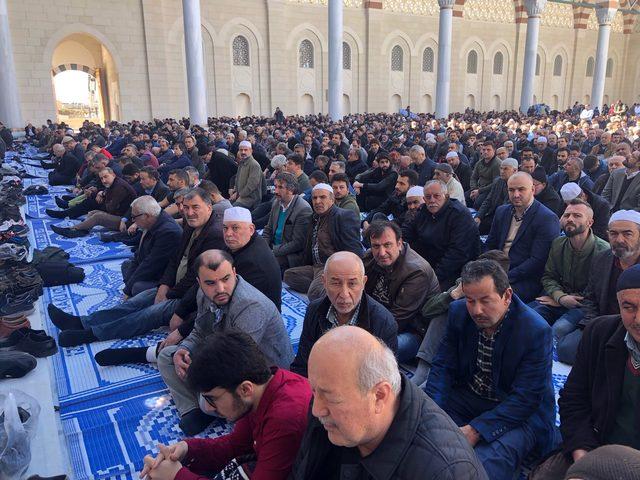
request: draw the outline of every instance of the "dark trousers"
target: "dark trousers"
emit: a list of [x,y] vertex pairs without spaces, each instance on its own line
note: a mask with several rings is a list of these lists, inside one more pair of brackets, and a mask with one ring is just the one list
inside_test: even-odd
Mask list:
[[[518,472],[522,462],[537,444],[535,436],[528,425],[524,424],[505,433],[490,443],[482,439],[475,445],[475,452],[491,480],[511,480],[518,477]],[[459,427],[467,425],[474,419],[487,411],[491,410],[497,406],[499,402],[483,399],[466,387],[460,387],[453,390],[447,398],[447,404],[444,409]]]
[[60,185],[71,185],[75,184],[75,177],[70,178],[58,172],[53,171],[48,174],[48,179],[49,185],[53,186]]
[[[146,290],[158,287],[160,281],[146,281],[142,280],[134,283],[131,288],[131,295],[132,297]],[[131,260],[125,260],[121,265],[121,272],[123,277],[123,281],[126,283],[134,272],[133,264]]]
[[76,205],[70,207],[67,211],[68,216],[73,219],[77,218],[83,215],[86,215],[89,211],[96,210],[100,209],[100,205],[92,198],[88,198]]

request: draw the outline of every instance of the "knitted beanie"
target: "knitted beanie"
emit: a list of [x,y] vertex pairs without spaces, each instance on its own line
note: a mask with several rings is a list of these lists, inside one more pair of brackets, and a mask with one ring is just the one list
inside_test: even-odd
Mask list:
[[565,480],[575,479],[586,480],[631,480],[638,479],[640,474],[640,451],[634,449],[626,446],[618,445],[606,445],[598,448],[590,452],[572,465],[567,472],[565,476]]

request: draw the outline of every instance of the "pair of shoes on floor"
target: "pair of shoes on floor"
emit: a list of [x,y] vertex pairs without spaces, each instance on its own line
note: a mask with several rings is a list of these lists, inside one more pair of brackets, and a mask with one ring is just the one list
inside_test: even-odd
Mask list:
[[60,331],[58,338],[59,345],[63,347],[72,347],[93,342],[98,340],[90,329],[85,329],[81,321],[80,317],[69,314],[56,307],[52,304],[48,304],[47,308],[49,316],[52,322]]
[[11,291],[6,291],[0,294],[0,315],[5,316],[16,316],[21,315],[33,309],[33,305],[40,295],[42,291],[42,287],[35,287],[30,289],[26,289],[18,293],[14,293]]
[[45,208],[45,213],[49,216],[53,218],[59,219],[63,219],[67,217],[68,213],[67,209],[60,210],[46,209]]
[[20,314],[22,315],[12,316],[0,317],[0,339],[8,337],[12,333],[16,330],[23,328],[30,328],[31,326],[26,314]]
[[30,195],[44,195],[49,193],[49,192],[48,188],[44,185],[40,184],[33,184],[23,190],[23,195],[27,196]]
[[37,367],[37,359],[30,354],[24,352],[10,351],[0,351],[0,379],[17,378],[21,378]]
[[58,350],[57,345],[54,339],[46,334],[43,330],[35,330],[28,328],[23,328],[15,331],[10,335],[0,341],[0,352],[17,351],[28,353],[36,357],[46,357],[55,354]]
[[51,225],[51,229],[57,234],[64,237],[69,238],[77,238],[86,236],[89,234],[89,230],[77,229],[73,228],[56,226],[57,225]]
[[8,242],[6,243],[0,244],[0,262],[9,261],[21,261],[25,259],[28,255],[29,249],[23,245],[19,245],[15,243]]

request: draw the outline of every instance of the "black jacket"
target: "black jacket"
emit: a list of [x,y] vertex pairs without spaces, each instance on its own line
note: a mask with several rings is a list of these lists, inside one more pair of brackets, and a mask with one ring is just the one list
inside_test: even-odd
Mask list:
[[432,215],[423,204],[418,211],[414,219],[403,224],[403,239],[419,254],[428,261],[436,273],[443,290],[452,285],[459,276],[463,266],[469,261],[473,260],[480,254],[480,241],[478,229],[468,209],[455,199],[450,199],[436,215]]
[[[363,253],[363,248],[360,239],[360,222],[354,211],[340,208],[334,205],[326,214],[331,216],[329,218],[331,233],[331,237],[336,251],[350,251],[361,257]],[[313,265],[312,246],[313,219],[312,219],[306,241],[304,253],[304,261],[301,265]]]
[[363,182],[362,191],[364,195],[364,211],[370,211],[378,207],[393,193],[398,176],[396,172],[390,169],[385,173],[378,167],[368,174],[364,173],[360,176],[358,181]]
[[352,184],[355,179],[356,175],[365,172],[368,168],[367,164],[363,160],[359,159],[359,160],[353,162],[345,161],[345,172],[349,179]]
[[67,179],[71,181],[69,183],[75,183],[75,178],[82,164],[82,161],[80,161],[70,152],[65,152],[62,157],[54,168],[54,172],[55,172]]
[[477,218],[483,219],[486,217],[492,218],[497,208],[498,207],[508,202],[509,198],[508,197],[507,182],[499,177],[494,180],[488,195],[483,202],[478,211]]
[[425,183],[433,178],[433,174],[434,170],[437,165],[434,161],[427,157],[422,164],[418,165],[414,163],[411,164],[410,168],[414,170],[418,173],[419,177],[417,185],[424,186]]
[[392,423],[380,445],[364,459],[355,450],[333,445],[329,440],[327,432],[318,419],[310,414],[308,425],[288,480],[322,480],[329,478],[368,480],[488,480],[487,476],[470,445],[454,422],[418,387],[402,375],[401,392],[398,398],[399,407]]
[[469,165],[464,163],[461,160],[459,164],[454,170],[454,172],[462,186],[465,192],[470,189],[470,182],[472,173],[472,169]]
[[[570,458],[573,451],[577,449],[592,450],[604,444],[615,422],[629,353],[624,340],[627,331],[622,323],[619,315],[611,315],[598,318],[585,328],[577,353],[575,362],[563,388],[558,402],[561,423],[560,427],[563,439],[563,452]],[[640,417],[636,416],[636,429],[640,429]]]
[[559,195],[553,187],[547,182],[544,189],[534,198],[537,200],[557,215],[560,216],[565,209],[565,205]]
[[230,158],[222,152],[214,151],[212,157],[208,165],[209,170],[208,175],[209,179],[219,188],[221,195],[225,198],[229,198],[229,190],[231,179],[237,174],[237,164]]
[[171,256],[175,252],[179,245],[182,234],[182,229],[166,212],[161,211],[156,223],[145,233],[139,245],[132,260],[130,275],[125,284],[124,293],[129,296],[132,294],[131,289],[136,282],[143,281],[156,281],[161,277]]
[[[314,301],[308,305],[304,318],[302,331],[296,356],[291,366],[290,370],[306,377],[308,357],[314,344],[324,333],[332,328],[326,317],[331,304],[327,296]],[[397,323],[391,313],[381,304],[368,295],[363,293],[357,319],[356,326],[363,328],[382,340],[395,352],[397,351]]]
[[370,211],[366,218],[367,222],[371,223],[372,220],[375,213],[382,213],[387,216],[392,214],[395,222],[401,226],[404,221],[404,217],[407,211],[406,196],[405,194],[398,195],[391,193],[385,201],[376,208]]
[[218,225],[216,225],[216,216],[212,213],[209,219],[202,229],[200,233],[191,246],[188,256],[188,267],[187,272],[183,278],[176,284],[176,274],[181,260],[187,247],[194,229],[185,223],[180,244],[178,249],[171,258],[160,280],[160,285],[166,285],[170,287],[167,297],[173,299],[178,298],[182,298],[187,292],[196,282],[197,273],[193,267],[195,260],[202,252],[212,249],[217,249],[224,250],[226,246],[223,239]]
[[[610,287],[612,272],[614,268],[615,258],[611,250],[609,249],[599,253],[593,257],[588,281],[585,291],[581,309],[585,316],[578,322],[578,326],[583,328],[598,316],[619,314],[619,310],[617,301],[611,301],[610,296]],[[615,310],[609,310],[609,305],[616,306]]]

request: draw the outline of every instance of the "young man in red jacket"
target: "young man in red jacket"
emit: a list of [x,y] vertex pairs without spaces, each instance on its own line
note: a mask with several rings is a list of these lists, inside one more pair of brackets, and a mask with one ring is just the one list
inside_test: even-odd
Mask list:
[[158,445],[159,453],[156,457],[146,456],[140,477],[155,480],[185,480],[210,479],[225,480],[249,478],[253,480],[285,480],[288,476],[307,425],[307,415],[312,393],[308,380],[296,374],[276,367],[269,368],[263,355],[252,339],[245,332],[230,331],[211,334],[193,356],[187,372],[187,380],[194,390],[201,392],[201,405],[207,413],[220,416],[235,424],[232,433],[218,438],[186,439],[170,446]]

